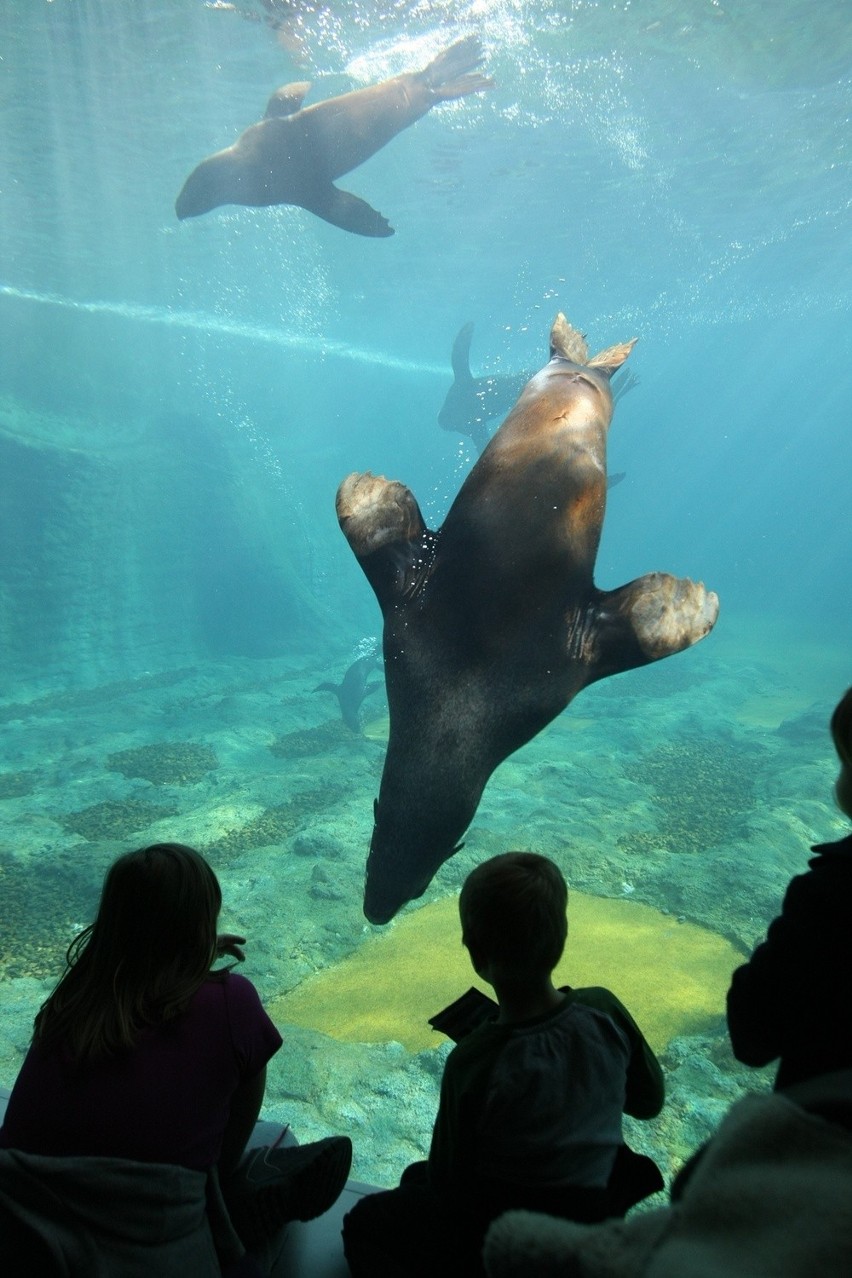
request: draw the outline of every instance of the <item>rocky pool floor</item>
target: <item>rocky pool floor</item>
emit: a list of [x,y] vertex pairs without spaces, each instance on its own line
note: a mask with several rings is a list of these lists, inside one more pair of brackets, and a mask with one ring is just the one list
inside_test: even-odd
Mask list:
[[[276,660],[211,662],[89,688],[30,687],[0,702],[0,1083],[11,1086],[28,1043],[34,1013],[60,972],[67,941],[92,917],[105,868],[120,851],[158,840],[188,841],[203,850],[220,876],[224,895],[222,927],[250,937],[245,972],[271,1005],[314,974],[342,964],[376,932],[361,915],[363,868],[383,759],[387,712],[380,693],[366,702],[365,736],[354,735],[341,721],[333,696],[313,691],[320,680],[342,678],[352,650],[317,656],[308,652]],[[642,901],[673,919],[702,925],[746,955],[777,911],[788,878],[806,867],[810,844],[843,836],[849,826],[830,799],[835,767],[827,726],[831,709],[848,682],[845,653],[835,646],[746,620],[728,623],[699,649],[587,689],[549,729],[502,765],[487,788],[464,848],[438,875],[420,905],[455,893],[475,862],[511,847],[532,847],[560,863],[572,888],[592,896]],[[301,1140],[341,1130],[354,1136],[356,1176],[374,1183],[393,1184],[404,1166],[427,1151],[447,1041],[414,1052],[396,1041],[360,1043],[284,1022],[285,1045],[270,1067],[265,1113],[290,1122]],[[629,1124],[629,1138],[671,1174],[746,1089],[768,1087],[772,1071],[745,1071],[730,1058],[721,997],[717,1013],[661,1047],[670,1100],[655,1123]],[[678,946],[676,928],[659,944]],[[439,947],[430,961],[441,971]]]

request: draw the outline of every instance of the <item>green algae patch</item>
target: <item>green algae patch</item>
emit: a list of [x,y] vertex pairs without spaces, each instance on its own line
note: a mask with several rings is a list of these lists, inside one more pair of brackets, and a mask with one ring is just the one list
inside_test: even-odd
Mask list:
[[6,772],[0,773],[0,800],[4,800],[24,797],[32,793],[35,789],[39,779],[38,773],[34,771],[20,771],[18,772]]
[[623,774],[648,790],[659,815],[658,833],[634,831],[618,837],[618,845],[633,853],[653,851],[663,845],[676,852],[704,854],[708,847],[722,845],[741,834],[755,803],[755,779],[764,760],[763,752],[753,746],[726,740],[716,741],[703,738],[686,738],[662,745],[623,766]]
[[0,981],[17,977],[58,978],[63,970],[65,952],[70,940],[83,926],[80,920],[89,920],[97,904],[98,888],[93,882],[89,882],[84,871],[69,871],[53,863],[48,874],[36,863],[16,860],[0,849]]
[[333,782],[326,782],[321,786],[297,793],[285,803],[267,808],[245,824],[227,831],[215,840],[202,844],[200,849],[206,856],[225,857],[241,854],[259,847],[278,846],[284,843],[308,821],[335,804],[346,792],[345,787]]
[[[575,986],[603,985],[611,989],[630,1010],[655,1050],[660,1051],[677,1035],[700,1033],[723,1016],[725,995],[733,968],[743,961],[741,953],[724,938],[695,924],[679,921],[639,902],[594,897],[571,891],[569,901],[569,941],[556,975],[557,983]],[[474,984],[489,995],[493,992],[476,978],[460,939],[457,897],[449,897],[402,916],[382,934],[371,937],[344,962],[308,978],[298,988],[270,1003],[270,1013],[276,1021],[312,1028],[344,1042],[400,1042],[412,1053],[446,1041],[427,1024],[428,1019]]]
[[322,755],[341,748],[348,748],[357,738],[341,719],[332,719],[310,728],[296,730],[276,737],[268,748],[273,757],[287,759],[309,757]]
[[208,773],[219,766],[217,755],[209,746],[186,742],[164,742],[120,751],[108,756],[106,767],[110,770],[115,771],[129,779],[144,779],[156,785],[173,785],[184,786],[196,784],[205,778]]
[[176,813],[174,806],[156,806],[140,800],[128,799],[117,801],[106,801],[75,812],[67,813],[56,818],[66,831],[77,834],[91,842],[121,839],[144,831],[153,824]]

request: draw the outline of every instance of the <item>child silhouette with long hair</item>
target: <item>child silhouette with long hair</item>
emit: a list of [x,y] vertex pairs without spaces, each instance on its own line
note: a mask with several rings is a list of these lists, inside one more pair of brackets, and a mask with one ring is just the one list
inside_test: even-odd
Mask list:
[[241,1180],[234,1223],[246,1243],[288,1219],[309,1219],[329,1207],[344,1185],[351,1159],[351,1142],[338,1136],[310,1145],[263,1152],[256,1194],[235,1172],[260,1111],[268,1062],[283,1042],[250,981],[227,968],[213,971],[213,963],[225,954],[242,960],[244,937],[216,932],[223,895],[214,872],[198,852],[182,844],[161,842],[120,856],[107,871],[96,919],[68,947],[66,971],[36,1016],[33,1040],[12,1091],[0,1137],[0,1148],[53,1157],[105,1157],[179,1166],[205,1172],[216,1168],[227,1198],[229,1184]]

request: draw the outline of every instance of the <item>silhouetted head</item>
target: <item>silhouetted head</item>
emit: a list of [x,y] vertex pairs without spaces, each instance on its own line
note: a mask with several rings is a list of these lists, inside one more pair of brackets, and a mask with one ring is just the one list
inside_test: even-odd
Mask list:
[[195,849],[174,842],[147,846],[119,857],[107,872],[95,921],[75,938],[68,951],[66,972],[36,1019],[36,1038],[42,1042],[62,1042],[78,1057],[108,1054],[133,1046],[144,1028],[179,1016],[208,974],[217,953],[217,921],[221,906],[221,888],[212,869]]
[[832,739],[841,764],[840,772],[835,785],[835,794],[838,805],[845,814],[852,819],[852,688],[849,688],[836,707],[831,718],[830,727]]
[[492,977],[549,976],[561,958],[567,937],[567,885],[559,868],[546,857],[530,852],[513,851],[492,858],[475,868],[466,879],[461,892],[459,906],[463,942],[468,949],[475,968],[488,967]]
[[154,983],[165,969],[204,974],[215,956],[217,921],[222,901],[220,885],[211,867],[197,851],[183,844],[161,842],[120,856],[107,871],[97,915],[86,950],[100,962],[133,971],[149,972]]

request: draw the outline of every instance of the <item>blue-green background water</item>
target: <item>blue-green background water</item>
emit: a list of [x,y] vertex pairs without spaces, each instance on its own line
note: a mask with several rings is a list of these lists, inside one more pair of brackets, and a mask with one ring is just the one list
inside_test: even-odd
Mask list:
[[[572,884],[607,895],[625,892],[718,930],[746,949],[760,934],[811,843],[845,829],[832,804],[828,713],[850,679],[849,556],[852,26],[845,0],[758,2],[526,3],[295,4],[283,43],[266,24],[192,0],[121,4],[83,0],[2,0],[0,266],[0,886],[4,923],[2,1081],[12,1081],[36,1006],[112,855],[149,837],[178,837],[209,848],[238,918],[255,936],[251,975],[271,998],[361,944],[360,881],[381,763],[381,739],[347,739],[317,681],[340,678],[361,640],[380,627],[375,601],[335,523],[334,490],[348,471],[369,469],[408,482],[436,527],[474,459],[468,442],[437,427],[455,332],[472,320],[474,373],[532,371],[544,362],[552,314],[563,308],[596,349],[638,335],[630,363],[641,382],[617,408],[609,464],[628,477],[611,495],[596,577],[608,588],[654,568],[702,578],[722,599],[720,625],[700,649],[593,689],[491,781],[462,862],[438,877],[432,895],[452,890],[477,857],[521,842],[559,857]],[[376,241],[348,235],[295,208],[224,209],[179,225],[173,200],[193,165],[260,117],[275,86],[308,77],[313,101],[417,67],[468,32],[481,34],[495,89],[436,109],[341,182],[387,215],[397,235]],[[433,1060],[391,1056],[343,1066],[328,1044],[339,1088],[294,1084],[295,1050],[270,1084],[270,1102],[305,1128],[358,1123],[356,1100],[376,1077],[402,1079],[408,1114],[395,1117],[390,1083],[363,1121],[362,1173],[387,1180],[426,1140],[438,1069]],[[680,1115],[664,1136],[687,1149],[743,1080],[733,1067],[677,1085],[678,1053],[669,1062]],[[108,761],[123,750],[180,743],[213,749],[218,763],[194,781],[126,776]],[[690,829],[711,829],[703,852]]]

